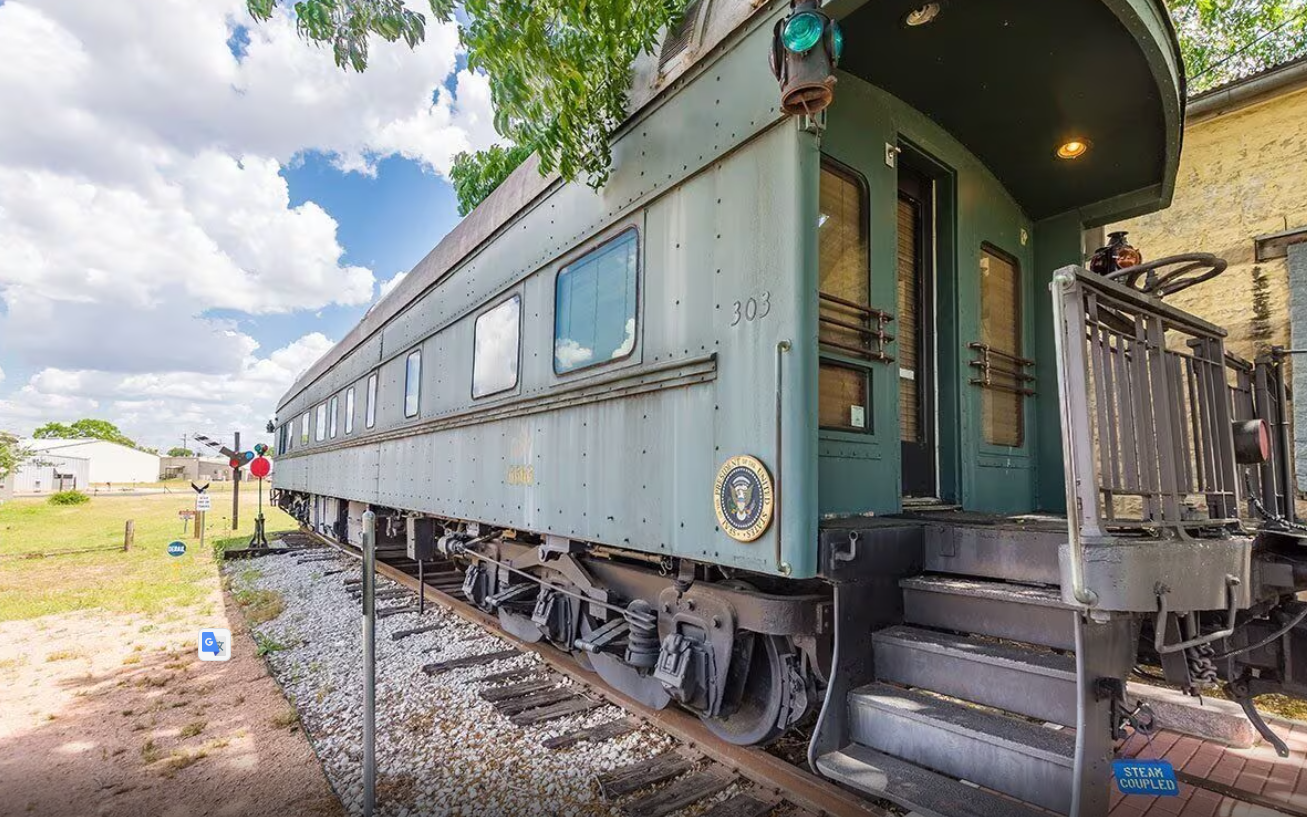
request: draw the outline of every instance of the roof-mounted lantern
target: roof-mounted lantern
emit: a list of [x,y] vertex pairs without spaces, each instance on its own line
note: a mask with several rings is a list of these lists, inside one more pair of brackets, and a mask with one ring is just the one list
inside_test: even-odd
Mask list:
[[843,50],[843,36],[838,24],[818,8],[815,0],[803,0],[792,3],[791,14],[776,23],[770,55],[770,67],[781,86],[781,110],[790,115],[818,113],[830,105],[836,80],[834,72]]

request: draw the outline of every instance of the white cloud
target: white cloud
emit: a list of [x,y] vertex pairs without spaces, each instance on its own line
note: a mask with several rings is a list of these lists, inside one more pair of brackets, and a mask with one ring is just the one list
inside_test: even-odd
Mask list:
[[333,342],[319,333],[310,333],[262,358],[249,348],[233,371],[207,376],[183,371],[121,375],[104,371],[43,368],[8,399],[0,399],[0,429],[27,434],[46,420],[70,421],[86,416],[104,417],[118,424],[127,434],[143,444],[168,445],[182,435],[196,432],[223,435],[240,428],[249,442],[252,434],[263,438],[263,426],[274,416],[277,400],[290,382],[330,349]]
[[[299,370],[300,358],[325,352],[326,338],[311,334],[263,358],[234,314],[313,313],[331,304],[362,306],[372,301],[378,285],[372,270],[345,262],[334,217],[312,200],[294,206],[281,169],[310,150],[326,154],[342,171],[375,172],[377,161],[394,154],[417,162],[430,172],[446,173],[455,153],[495,142],[487,80],[457,67],[458,37],[455,25],[428,23],[426,42],[417,49],[374,41],[368,72],[338,70],[328,51],[301,40],[288,12],[257,26],[246,16],[244,0],[6,0],[0,6],[0,151],[0,355],[15,355],[39,374],[0,396],[0,423],[64,417],[92,411],[127,424],[215,422],[235,411],[261,418]],[[224,408],[202,384],[221,383],[258,391]],[[239,28],[247,28],[248,44],[238,59],[226,41]],[[383,294],[403,276],[381,283]]]
[[379,282],[378,291],[376,301],[378,302],[386,297],[407,275],[407,271],[402,271],[397,273],[389,279]]

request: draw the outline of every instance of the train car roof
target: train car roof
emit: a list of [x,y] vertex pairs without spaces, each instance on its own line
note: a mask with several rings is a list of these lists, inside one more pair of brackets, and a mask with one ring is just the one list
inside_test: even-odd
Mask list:
[[[923,0],[830,0],[823,6],[845,26],[847,47],[842,69],[880,86],[929,115],[977,153],[1035,219],[1076,209],[1085,223],[1102,223],[1167,206],[1171,197],[1182,138],[1184,75],[1174,31],[1162,0],[1066,0],[1042,3],[1014,0],[946,4],[938,29],[914,42],[904,34],[901,18]],[[344,338],[299,376],[279,402],[279,410],[499,234],[509,222],[561,182],[557,174],[542,175],[533,155],[439,242]],[[773,13],[785,0],[694,0],[704,11],[698,34],[680,54],[641,54],[634,65],[628,125],[662,97],[676,92],[677,81],[754,16]],[[1154,146],[1136,152],[1115,150],[1116,162],[1082,163],[1072,174],[1056,167],[1050,144],[1056,134],[1070,135],[1080,122],[1103,127],[1085,138],[1126,146],[1133,140]],[[1009,30],[1003,41],[987,45],[975,34],[987,24]],[[995,87],[1005,94],[995,102]]]

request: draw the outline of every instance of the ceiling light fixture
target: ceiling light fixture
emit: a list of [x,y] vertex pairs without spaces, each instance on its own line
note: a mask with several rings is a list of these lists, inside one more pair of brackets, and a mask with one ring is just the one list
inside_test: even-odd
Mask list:
[[934,21],[942,10],[939,2],[930,2],[908,13],[903,20],[904,25],[911,27],[916,27],[925,25]]
[[1088,140],[1081,138],[1072,138],[1063,143],[1057,148],[1056,152],[1057,158],[1069,160],[1078,158],[1083,155],[1088,151],[1090,144]]

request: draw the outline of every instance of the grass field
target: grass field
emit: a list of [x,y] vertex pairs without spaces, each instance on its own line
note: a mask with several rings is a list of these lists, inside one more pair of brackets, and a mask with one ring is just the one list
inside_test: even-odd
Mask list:
[[[0,621],[28,619],[54,613],[99,609],[117,612],[161,613],[202,603],[218,579],[213,546],[243,545],[252,534],[258,494],[255,484],[242,484],[239,531],[231,530],[231,485],[215,498],[205,526],[205,546],[202,550],[191,529],[183,539],[178,510],[194,508],[194,494],[185,483],[177,483],[178,491],[140,496],[98,495],[82,506],[54,507],[43,498],[19,498],[0,505]],[[88,548],[122,548],[126,520],[135,520],[133,549],[26,558],[31,553],[50,554]],[[265,504],[268,533],[296,527],[291,517]],[[166,546],[179,538],[189,547],[183,557],[169,557]]]

